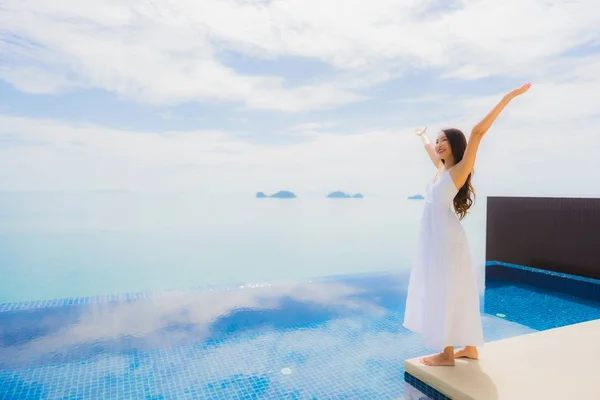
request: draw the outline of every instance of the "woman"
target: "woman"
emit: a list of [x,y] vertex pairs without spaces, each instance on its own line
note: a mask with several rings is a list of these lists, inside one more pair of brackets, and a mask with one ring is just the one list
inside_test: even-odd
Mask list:
[[[421,222],[420,243],[414,266],[411,271],[405,313],[404,326],[410,330],[423,334],[426,346],[435,349],[444,349],[441,353],[420,359],[423,364],[431,366],[453,366],[456,358],[464,357],[474,359],[478,358],[477,346],[484,345],[477,281],[465,232],[460,222],[466,215],[473,202],[474,192],[471,181],[477,150],[481,140],[506,105],[514,98],[528,91],[531,83],[509,92],[488,115],[473,128],[468,141],[459,129],[445,129],[438,134],[435,147],[429,141],[424,130],[418,132],[432,161],[437,168],[437,173],[428,186],[424,211]],[[454,346],[466,346],[455,353]]]

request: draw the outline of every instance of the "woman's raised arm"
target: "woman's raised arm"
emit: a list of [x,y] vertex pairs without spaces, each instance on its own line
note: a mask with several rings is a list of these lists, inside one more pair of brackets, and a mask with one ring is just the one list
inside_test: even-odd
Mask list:
[[415,134],[421,137],[424,144],[425,149],[434,165],[439,169],[441,162],[441,160],[435,150],[434,145],[430,141],[426,134],[427,126],[423,129],[419,129],[415,130]]
[[509,102],[518,96],[528,91],[532,84],[528,83],[506,94],[498,104],[477,124],[473,128],[462,160],[453,167],[450,172],[455,185],[458,189],[463,186],[467,178],[472,171],[475,163],[477,151],[481,140],[499,115]]

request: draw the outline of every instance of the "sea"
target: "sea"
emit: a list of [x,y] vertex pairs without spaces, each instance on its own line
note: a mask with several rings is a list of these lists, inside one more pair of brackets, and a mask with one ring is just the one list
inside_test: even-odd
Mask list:
[[[4,192],[0,195],[0,303],[28,301],[122,293],[156,292],[214,287],[227,287],[307,280],[326,276],[364,274],[386,271],[409,271],[414,256],[424,200],[409,200],[401,196],[366,196],[361,199],[331,199],[323,195],[298,195],[296,199],[255,198],[254,193],[136,192]],[[463,222],[467,233],[482,289],[485,258],[485,198],[478,200],[470,215]]]

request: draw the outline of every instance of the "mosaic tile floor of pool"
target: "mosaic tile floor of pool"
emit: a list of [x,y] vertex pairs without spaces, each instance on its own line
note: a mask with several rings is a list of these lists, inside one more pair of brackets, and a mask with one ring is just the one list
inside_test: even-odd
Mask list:
[[[227,290],[190,291],[128,298],[109,302],[71,302],[67,305],[19,309],[5,305],[0,313],[0,400],[67,399],[212,399],[319,399],[400,399],[404,392],[404,359],[428,353],[418,336],[407,331],[401,326],[408,277],[395,275],[349,277]],[[600,304],[503,283],[491,283],[486,290],[484,325],[486,340],[494,340],[578,322],[600,318]]]

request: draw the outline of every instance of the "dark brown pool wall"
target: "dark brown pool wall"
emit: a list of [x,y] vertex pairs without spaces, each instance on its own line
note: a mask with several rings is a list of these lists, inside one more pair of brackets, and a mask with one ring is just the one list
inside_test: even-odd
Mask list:
[[487,197],[486,260],[503,262],[596,279],[600,279],[600,199],[592,198],[554,198],[532,197]]

